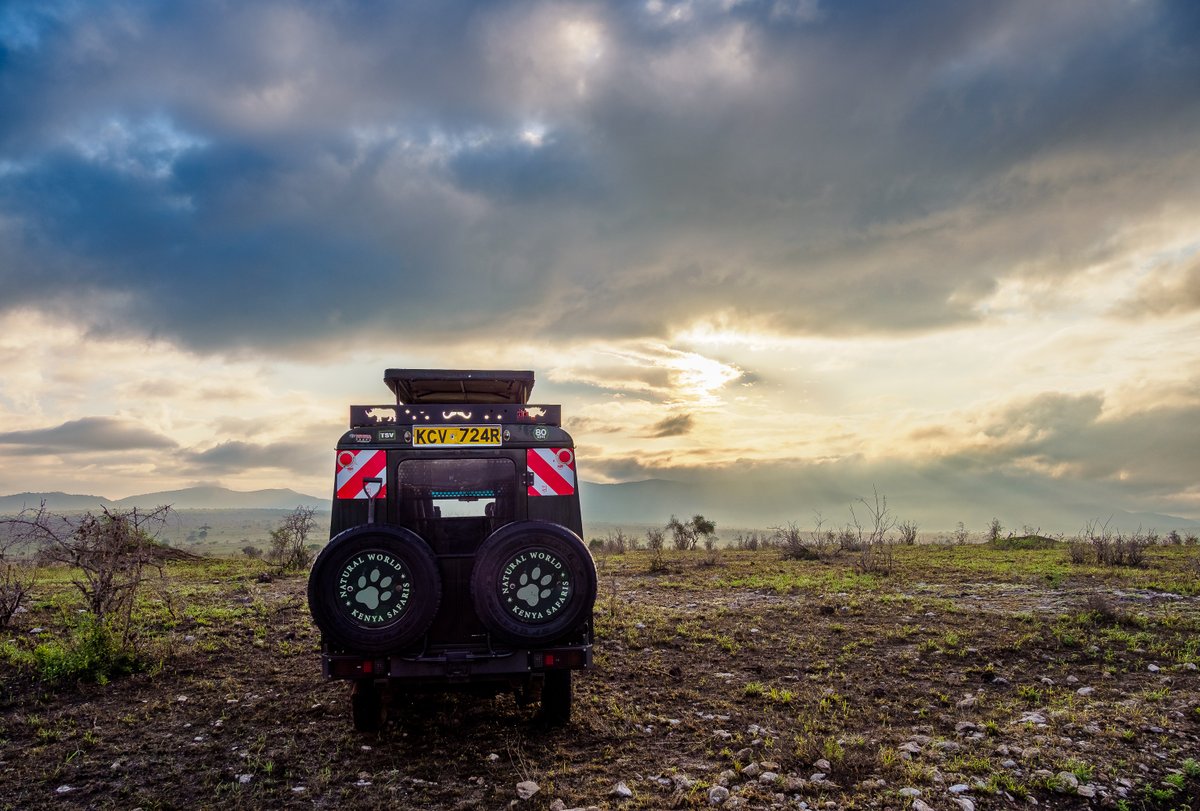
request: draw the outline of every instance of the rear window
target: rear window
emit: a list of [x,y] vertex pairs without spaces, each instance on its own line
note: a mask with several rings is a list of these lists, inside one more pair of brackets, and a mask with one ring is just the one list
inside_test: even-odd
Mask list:
[[399,506],[402,517],[420,520],[483,517],[510,520],[514,517],[517,488],[517,471],[513,462],[506,458],[475,458],[471,459],[416,459],[401,461],[397,471]]

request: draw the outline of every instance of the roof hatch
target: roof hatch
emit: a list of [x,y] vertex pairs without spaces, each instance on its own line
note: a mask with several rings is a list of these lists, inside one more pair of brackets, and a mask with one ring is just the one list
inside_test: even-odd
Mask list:
[[387,369],[383,380],[396,395],[398,404],[436,403],[441,404],[475,403],[484,404],[527,404],[534,384],[533,371],[476,370]]

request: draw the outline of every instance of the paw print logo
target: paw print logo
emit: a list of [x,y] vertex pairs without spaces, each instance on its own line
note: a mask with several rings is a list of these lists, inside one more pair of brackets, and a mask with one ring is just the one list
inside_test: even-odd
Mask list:
[[542,576],[540,567],[536,567],[530,572],[521,574],[519,581],[521,588],[517,591],[516,596],[527,604],[531,608],[536,606],[538,602],[551,594],[551,590],[547,587],[553,578],[550,572]]
[[358,586],[360,590],[355,594],[355,600],[370,610],[376,609],[380,604],[389,601],[392,597],[392,593],[389,589],[393,581],[392,576],[385,576],[381,578],[381,572],[377,569],[373,569],[369,576],[363,575],[358,578]]

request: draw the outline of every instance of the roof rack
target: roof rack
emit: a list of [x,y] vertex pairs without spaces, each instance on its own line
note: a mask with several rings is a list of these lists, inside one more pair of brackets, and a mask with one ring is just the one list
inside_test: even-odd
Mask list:
[[448,404],[527,404],[534,383],[533,371],[476,370],[387,369],[383,379],[396,396],[398,405],[427,403]]

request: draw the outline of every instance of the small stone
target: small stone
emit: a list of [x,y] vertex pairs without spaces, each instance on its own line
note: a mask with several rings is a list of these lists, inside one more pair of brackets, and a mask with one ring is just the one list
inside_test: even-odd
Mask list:
[[972,722],[966,721],[955,723],[955,731],[959,734],[963,734],[976,731],[978,729],[977,725]]
[[237,775],[237,780],[239,784],[246,784],[250,783],[253,778],[253,775],[249,773],[245,773]]
[[743,775],[750,778],[756,778],[763,771],[760,765],[754,761],[741,769]]
[[1074,793],[1079,785],[1078,779],[1073,773],[1064,771],[1056,774],[1057,790],[1063,793]]
[[490,762],[495,762],[499,760],[500,756],[496,753],[489,753],[485,759]]
[[565,802],[561,799],[556,799],[549,805],[549,811],[566,811],[566,806]]
[[965,793],[970,790],[968,784],[956,784],[949,787],[948,791],[953,794],[960,794]]
[[932,807],[924,801],[918,798],[914,798],[912,805],[912,811],[933,811]]
[[730,768],[719,773],[718,778],[718,782],[722,785],[727,785],[737,779],[737,773]]
[[65,784],[58,786],[55,790],[57,794],[65,794],[70,792],[74,790],[74,787]]
[[1066,683],[1070,685],[1077,684],[1079,680],[1073,675],[1069,675],[1066,679]]
[[957,709],[969,709],[973,707],[977,704],[977,699],[972,695],[968,695],[956,704]]
[[1016,722],[1021,723],[1046,724],[1047,720],[1045,716],[1037,712],[1025,712]]
[[905,797],[917,798],[920,797],[922,792],[918,789],[913,787],[904,787],[899,790],[898,794]]
[[825,780],[826,776],[826,773],[820,772],[816,772],[809,776],[809,781],[813,783],[819,783]]
[[[44,633],[45,629],[42,627],[35,627],[30,629],[28,633],[32,635],[36,635]],[[66,787],[68,791],[73,790],[70,786]],[[65,793],[64,791],[59,793]]]
[[1160,667],[1155,664],[1149,664],[1147,668],[1148,672],[1156,673],[1160,671]]
[[372,781],[360,778],[353,784],[357,787],[363,788],[368,787],[372,785]]
[[1077,688],[1076,693],[1081,696],[1087,696],[1091,695],[1095,692],[1094,688],[1088,686]]
[[906,752],[913,754],[919,754],[921,751],[921,747],[917,743],[910,741],[902,744],[898,747],[899,751]]
[[180,703],[186,703],[190,698],[186,695],[178,695],[175,700]]
[[1012,769],[1016,768],[1017,764],[1015,760],[1009,759],[1005,759],[1001,764],[1003,768]]
[[518,796],[521,800],[528,800],[538,792],[540,788],[536,782],[529,780],[517,782],[515,789]]
[[832,771],[832,767],[830,763],[827,759],[819,759],[813,764],[818,771],[829,773],[828,772]]
[[708,802],[712,805],[722,805],[729,797],[729,790],[723,786],[718,785],[710,788],[708,792]]
[[294,794],[299,794],[303,793],[307,791],[307,786],[297,785],[299,786],[293,786],[291,790]]
[[754,757],[754,751],[748,747],[742,749],[735,753],[734,758],[739,761],[750,762]]
[[1191,671],[1195,671],[1200,669],[1195,663],[1191,662],[1186,662],[1183,666],[1185,670]]
[[780,769],[780,765],[772,761],[764,760],[759,762],[760,766],[767,771],[773,771],[778,772]]
[[1096,795],[1096,788],[1089,784],[1081,785],[1077,787],[1076,792],[1079,796],[1087,798],[1094,798]]
[[1039,679],[1040,683],[1046,686],[1054,686],[1055,683],[1053,679],[1044,676]]
[[768,771],[764,771],[758,776],[758,781],[763,784],[773,784],[780,778],[776,772]]
[[620,799],[628,799],[633,797],[633,791],[628,787],[624,781],[620,781],[614,785],[610,791],[609,794]]
[[935,746],[945,752],[953,754],[961,751],[962,747],[959,743],[952,741],[939,741]]
[[952,801],[956,803],[960,807],[961,811],[975,811],[975,804],[970,798],[962,797],[953,797]]

